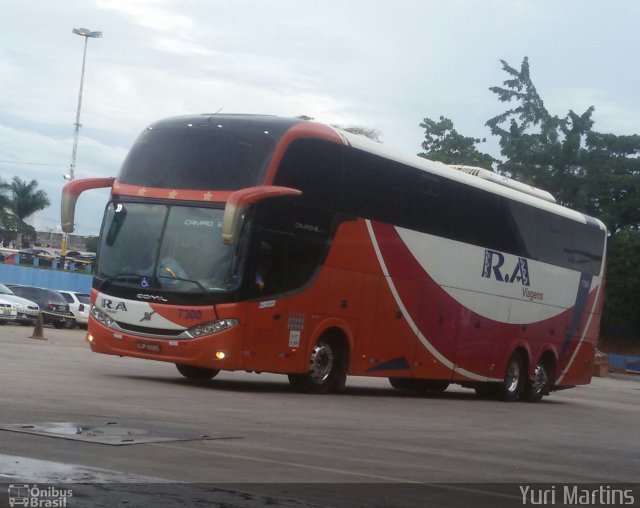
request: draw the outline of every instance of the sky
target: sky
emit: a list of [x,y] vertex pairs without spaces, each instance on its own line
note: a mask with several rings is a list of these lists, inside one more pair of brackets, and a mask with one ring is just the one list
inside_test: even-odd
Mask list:
[[[52,203],[29,222],[40,231],[60,231],[60,195],[71,159],[84,41],[71,30],[78,27],[103,32],[103,38],[88,41],[75,178],[115,176],[138,134],[151,122],[175,115],[221,112],[270,114],[287,117],[306,115],[324,123],[378,129],[384,144],[414,155],[420,152],[425,130],[418,126],[424,118],[449,117],[460,134],[487,139],[479,148],[498,157],[500,148],[484,122],[506,109],[488,89],[507,80],[500,59],[518,69],[525,56],[529,58],[532,79],[551,114],[563,116],[571,109],[580,114],[594,105],[594,130],[618,134],[640,134],[640,74],[637,57],[640,41],[640,3],[635,0],[437,0],[150,0],[30,0],[26,2],[4,2],[0,26],[0,179],[36,179]],[[76,234],[97,235],[109,192],[96,189],[80,196],[76,216]]]

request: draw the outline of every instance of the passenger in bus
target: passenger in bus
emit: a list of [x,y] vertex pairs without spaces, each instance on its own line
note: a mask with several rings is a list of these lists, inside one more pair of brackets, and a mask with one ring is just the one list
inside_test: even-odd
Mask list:
[[188,279],[188,275],[178,262],[173,257],[165,256],[161,261],[159,265],[159,277],[169,277],[173,279]]
[[272,248],[267,242],[261,241],[256,266],[255,281],[255,285],[259,292],[263,292],[269,285],[271,271],[273,263],[272,256]]

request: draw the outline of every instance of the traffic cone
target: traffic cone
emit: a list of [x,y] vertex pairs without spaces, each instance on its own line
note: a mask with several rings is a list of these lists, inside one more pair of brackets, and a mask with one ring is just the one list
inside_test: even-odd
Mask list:
[[44,336],[43,329],[43,322],[42,311],[39,311],[38,316],[36,320],[32,336],[30,338],[34,339],[47,340]]

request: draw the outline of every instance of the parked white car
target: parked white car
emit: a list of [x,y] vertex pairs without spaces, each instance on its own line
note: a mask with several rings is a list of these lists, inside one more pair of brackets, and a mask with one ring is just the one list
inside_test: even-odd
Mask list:
[[17,311],[15,307],[15,304],[4,299],[0,295],[0,324],[4,324],[8,322],[14,322],[17,316]]
[[74,315],[76,323],[78,327],[87,329],[88,319],[91,307],[90,298],[89,294],[70,291],[58,290],[58,291],[68,303],[70,310]]
[[[34,325],[40,309],[37,303],[27,299],[18,296],[9,288],[3,284],[0,284],[0,299],[5,302],[10,303],[14,306],[16,313],[15,322],[25,325]],[[12,322],[14,322],[14,319],[10,318]],[[0,310],[0,314],[2,314],[2,310]]]

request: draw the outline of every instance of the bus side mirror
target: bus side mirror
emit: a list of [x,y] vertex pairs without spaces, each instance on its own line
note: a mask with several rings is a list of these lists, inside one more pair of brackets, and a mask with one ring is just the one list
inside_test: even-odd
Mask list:
[[231,245],[236,243],[240,232],[241,224],[241,220],[248,206],[267,199],[284,196],[298,196],[303,193],[299,190],[287,187],[275,186],[255,186],[241,189],[232,193],[229,197],[226,204],[224,212],[222,236],[224,244]]
[[112,187],[115,178],[112,177],[108,178],[93,178],[73,180],[66,184],[63,188],[61,203],[61,226],[64,233],[72,233],[74,229],[75,206],[78,198],[81,193],[87,190],[98,188]]

